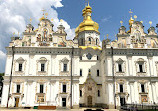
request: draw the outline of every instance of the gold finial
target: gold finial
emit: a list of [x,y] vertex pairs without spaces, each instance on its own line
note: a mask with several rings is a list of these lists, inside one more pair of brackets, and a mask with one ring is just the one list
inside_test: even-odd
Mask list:
[[15,32],[13,32],[13,37],[15,37]]
[[60,22],[63,22],[63,19],[60,19]]
[[115,41],[117,41],[117,35],[115,33]]
[[18,38],[19,36],[19,30],[18,32]]
[[132,13],[133,13],[131,10],[131,8],[129,12],[131,17],[132,17]]
[[107,40],[108,39],[109,35],[110,34],[105,35],[107,36]]
[[32,22],[32,18],[29,19],[31,25]]
[[143,25],[143,21],[139,21],[142,23]]
[[105,34],[104,36],[104,41],[105,39]]
[[43,16],[44,14],[44,13],[46,10],[44,8],[40,11],[43,11]]
[[120,21],[122,27],[123,24],[123,21]]
[[49,13],[45,13],[46,19],[48,15],[48,14]]
[[51,21],[53,22],[54,19],[52,17]]
[[137,17],[138,16],[134,15],[135,20],[136,22]]
[[152,21],[149,21],[149,22],[151,28],[152,22]]
[[88,1],[88,6],[89,4],[89,0],[86,0],[85,1],[85,8],[87,5],[87,1]]

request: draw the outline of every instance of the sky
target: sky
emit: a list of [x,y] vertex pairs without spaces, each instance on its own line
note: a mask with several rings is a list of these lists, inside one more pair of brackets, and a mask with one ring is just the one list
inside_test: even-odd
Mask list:
[[[39,22],[39,19],[42,15],[43,12],[40,10],[45,9],[48,14],[49,19],[53,18],[54,30],[56,30],[58,25],[60,24],[60,19],[63,19],[63,25],[65,26],[67,34],[68,34],[67,39],[73,39],[75,35],[74,31],[77,26],[81,23],[83,19],[82,14],[82,10],[84,9],[85,5],[85,0],[0,0],[0,73],[4,72],[5,70],[6,55],[6,51],[5,47],[9,46],[10,39],[14,32],[17,36],[18,32],[22,38],[22,33],[25,29],[27,24],[29,23],[29,19],[32,18],[32,24],[36,29]],[[158,5],[158,0],[89,0],[90,4],[92,8],[92,19],[99,24],[100,37],[102,41],[104,39],[104,35],[109,34],[109,39],[114,40],[120,26],[121,26],[120,21],[123,21],[123,25],[127,28],[126,31],[129,27],[128,22],[130,18],[129,10],[131,9],[133,13],[133,16],[137,14],[137,20],[139,21],[143,21],[144,29],[146,33],[150,26],[149,21],[152,21],[152,26],[154,26],[155,27],[158,22],[158,10],[157,3]]]

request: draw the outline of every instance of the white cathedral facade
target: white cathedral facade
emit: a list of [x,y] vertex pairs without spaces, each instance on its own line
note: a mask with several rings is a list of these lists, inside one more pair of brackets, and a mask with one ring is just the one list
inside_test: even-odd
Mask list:
[[102,48],[100,45],[101,41],[100,40],[99,25],[91,19],[92,8],[88,5],[83,10],[83,22],[76,28],[75,33],[76,35],[73,40],[66,40],[67,35],[62,24],[58,26],[58,30],[54,31],[52,22],[44,16],[40,19],[40,23],[38,24],[38,28],[34,30],[34,27],[30,24],[27,25],[22,38],[18,37],[11,37],[12,40],[7,48],[7,56],[3,90],[1,106],[4,107],[30,107],[42,105],[45,106],[70,107],[76,108],[82,106],[99,106],[113,108],[116,106],[120,106],[126,103],[129,104],[158,104],[158,37],[154,27],[150,27],[147,34],[144,31],[142,22],[136,21],[131,17],[129,21],[129,31],[122,25],[117,35],[118,39],[113,41],[107,39],[102,41]]

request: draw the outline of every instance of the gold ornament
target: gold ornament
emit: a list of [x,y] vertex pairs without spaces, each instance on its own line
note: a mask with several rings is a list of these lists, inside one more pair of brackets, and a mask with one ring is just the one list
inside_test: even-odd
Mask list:
[[132,17],[132,13],[133,13],[131,10],[131,8],[129,12],[131,17]]
[[123,21],[120,21],[122,27],[123,24]]
[[136,22],[137,17],[138,16],[134,15],[135,20]]
[[48,15],[48,14],[49,13],[45,13],[46,19]]
[[29,20],[31,25],[32,19],[31,17]]
[[152,21],[149,21],[149,22],[151,28],[152,22]]
[[105,35],[107,36],[107,40],[108,39],[109,35],[110,34]]

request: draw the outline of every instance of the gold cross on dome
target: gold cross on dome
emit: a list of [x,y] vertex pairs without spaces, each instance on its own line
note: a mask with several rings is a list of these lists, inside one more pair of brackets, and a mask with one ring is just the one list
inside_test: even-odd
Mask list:
[[131,10],[131,8],[129,12],[131,17],[132,17],[132,13],[133,13]]
[[41,11],[43,12],[43,16],[45,11],[47,11],[43,8]]
[[[89,4],[89,0],[85,0],[85,7]],[[87,4],[87,2],[88,2],[88,3]]]
[[49,13],[45,13],[46,19],[48,15],[48,14]]
[[149,21],[149,22],[151,28],[152,22],[152,21]]
[[63,22],[63,19],[60,19],[60,22]]
[[52,17],[51,21],[53,22],[54,19]]
[[15,36],[15,32],[13,32],[13,38]]
[[115,40],[117,40],[117,35],[115,33]]
[[123,21],[120,21],[122,27],[123,24]]
[[137,17],[138,16],[134,15],[135,20],[136,22]]
[[31,17],[29,20],[31,25],[32,19]]
[[107,40],[108,39],[109,35],[110,34],[105,35],[107,36]]

